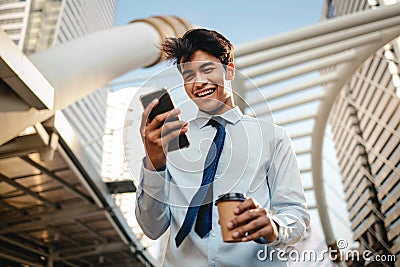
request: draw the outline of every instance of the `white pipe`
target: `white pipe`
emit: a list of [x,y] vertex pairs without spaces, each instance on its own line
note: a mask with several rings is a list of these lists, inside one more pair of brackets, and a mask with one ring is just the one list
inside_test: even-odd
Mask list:
[[321,85],[325,83],[335,81],[337,78],[336,73],[332,72],[327,73],[319,76],[308,80],[298,84],[296,84],[287,88],[283,88],[278,91],[265,95],[265,98],[261,98],[261,97],[248,102],[248,104],[252,106],[259,104],[264,103],[266,98],[269,101],[282,97],[285,97],[291,94],[293,94],[316,86]]
[[[380,31],[381,35],[380,41],[360,47],[354,47],[354,52],[357,56],[356,60],[349,62],[344,62],[336,66],[339,79],[333,83],[329,83],[324,86],[325,92],[324,102],[323,100],[319,106],[317,113],[318,115],[315,121],[312,137],[311,151],[312,169],[313,183],[315,190],[315,194],[318,204],[317,206],[320,217],[322,227],[324,231],[325,238],[328,245],[335,245],[335,240],[330,223],[324,190],[322,163],[322,150],[326,126],[329,115],[334,102],[340,91],[346,83],[352,76],[360,65],[372,54],[376,52],[376,50],[382,47],[400,34],[400,26],[389,29]],[[400,7],[400,4],[395,6]]]
[[[271,84],[284,80],[317,70],[339,63],[353,60],[355,57],[353,51],[349,50],[334,55],[328,56],[316,62],[309,63],[303,66],[293,69],[291,69],[285,72],[269,76],[265,78],[261,78],[254,82],[245,82],[246,89],[252,89],[265,86]],[[247,75],[246,73],[243,74]]]
[[283,69],[289,67],[293,67],[293,66],[323,57],[327,55],[331,55],[337,53],[350,49],[354,47],[364,45],[362,44],[378,41],[380,36],[378,32],[373,32],[365,35],[351,38],[331,44],[312,49],[287,56],[265,64],[254,67],[246,71],[246,75],[251,78]]
[[[396,17],[392,17],[381,21],[377,21],[369,24],[362,24],[355,27],[330,33],[304,40],[295,40],[291,43],[282,44],[281,46],[239,57],[237,56],[235,60],[235,66],[239,69],[244,68],[283,57],[296,53],[320,47],[326,45],[339,42],[345,40],[358,36],[360,36],[383,29],[398,25],[400,24],[400,18]],[[236,49],[240,52],[243,46],[240,46]]]
[[316,118],[316,114],[307,114],[299,116],[292,118],[290,118],[285,120],[279,121],[275,120],[275,123],[278,125],[282,125],[280,126],[291,124],[298,122],[299,122],[307,120],[314,119]]
[[54,109],[61,109],[73,103],[104,85],[109,81],[133,69],[143,67],[151,64],[157,60],[159,56],[159,52],[157,45],[161,43],[161,37],[154,27],[144,22],[136,23],[94,33],[49,49],[39,52],[30,56],[32,63],[41,71],[43,75],[53,86],[56,90],[54,105]]
[[52,86],[54,90],[54,102],[52,110],[39,110],[32,108],[26,112],[0,112],[0,125],[8,125],[0,133],[0,145],[15,137],[26,128],[54,116],[56,110],[64,108],[96,90],[111,80],[123,74],[136,68],[145,67],[156,63],[161,59],[158,47],[164,38],[190,29],[190,24],[181,18],[173,17],[154,17],[139,21],[135,21],[128,25],[114,28],[92,34],[31,55],[30,60]]

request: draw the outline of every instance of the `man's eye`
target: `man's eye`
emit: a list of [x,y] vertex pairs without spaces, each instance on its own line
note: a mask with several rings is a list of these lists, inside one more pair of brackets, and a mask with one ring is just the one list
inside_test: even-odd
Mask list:
[[207,68],[202,71],[205,73],[210,73],[215,69],[213,68]]
[[184,80],[189,80],[193,78],[193,74],[188,74],[184,76]]

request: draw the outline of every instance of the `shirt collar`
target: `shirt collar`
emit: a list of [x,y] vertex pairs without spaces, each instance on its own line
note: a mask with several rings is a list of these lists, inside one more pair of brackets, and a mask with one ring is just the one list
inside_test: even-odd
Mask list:
[[237,123],[242,118],[243,114],[237,105],[235,107],[231,109],[220,115],[216,115],[214,116],[203,111],[199,110],[195,121],[197,124],[199,128],[203,128],[211,118],[212,118],[224,125],[227,123],[233,124],[233,125]]

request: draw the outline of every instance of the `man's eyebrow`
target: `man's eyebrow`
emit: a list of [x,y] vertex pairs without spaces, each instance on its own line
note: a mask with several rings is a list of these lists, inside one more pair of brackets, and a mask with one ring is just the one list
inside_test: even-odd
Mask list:
[[189,74],[189,73],[193,72],[193,71],[189,69],[190,70],[184,70],[181,75],[184,76],[185,74]]
[[203,69],[207,67],[212,65],[213,67],[215,64],[215,62],[207,62],[203,64],[200,66],[200,69]]
[[[211,61],[210,62],[206,62],[201,65],[200,65],[199,69],[203,69],[209,66],[213,66],[217,63]],[[189,69],[188,70],[184,70],[181,75],[183,76],[183,75],[193,72],[193,70]]]

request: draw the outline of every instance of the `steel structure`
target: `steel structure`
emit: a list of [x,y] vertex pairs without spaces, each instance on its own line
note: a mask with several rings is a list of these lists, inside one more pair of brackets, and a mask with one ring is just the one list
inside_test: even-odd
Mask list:
[[[310,156],[311,166],[300,169],[302,174],[312,173],[313,183],[305,187],[306,192],[315,194],[316,202],[309,207],[318,209],[326,241],[329,247],[336,248],[336,243],[329,217],[323,185],[324,177],[322,170],[322,149],[325,131],[329,114],[336,98],[341,90],[365,60],[388,43],[400,35],[400,3],[392,5],[350,14],[345,16],[324,21],[316,25],[303,28],[299,30],[252,42],[238,47],[235,54],[236,60],[236,67],[246,76],[254,80],[254,83],[243,82],[237,81],[236,88],[240,88],[239,94],[241,99],[256,99],[247,103],[239,102],[249,114],[261,117],[267,115],[270,111],[259,106],[267,99],[270,103],[271,111],[275,115],[276,123],[288,127],[292,127],[291,136],[295,143],[299,139],[306,144],[296,150],[297,156]],[[313,126],[307,129],[304,125],[310,125],[310,121]]]
[[134,189],[133,184],[105,184],[98,175],[72,129],[60,110],[107,83],[108,81],[133,69],[147,66],[158,62],[160,55],[157,47],[166,36],[179,36],[190,28],[190,24],[177,17],[153,17],[123,26],[95,33],[34,54],[28,59],[4,33],[0,30],[0,124],[2,129],[0,136],[0,265],[17,264],[35,266],[153,266],[154,262],[127,224],[112,196],[113,193],[130,191]]
[[[101,32],[38,53],[27,59],[0,31],[0,93],[2,102],[0,116],[0,144],[1,222],[0,237],[3,245],[0,259],[41,267],[45,261],[49,267],[55,262],[68,266],[108,266],[135,265],[134,255],[148,265],[152,264],[121,216],[106,186],[99,178],[92,175],[90,161],[83,153],[61,113],[56,112],[100,87],[110,80],[134,68],[149,66],[158,62],[160,56],[156,46],[164,36],[180,34],[191,26],[176,17],[158,17],[143,21],[137,21],[130,25]],[[249,95],[258,95],[262,98],[248,103],[252,110],[243,106],[248,112],[261,117],[266,116],[265,109],[258,106],[264,99],[268,99],[279,124],[300,129],[303,122],[313,120],[313,128],[291,133],[294,140],[308,140],[308,145],[296,150],[297,155],[310,157],[311,166],[301,169],[302,174],[312,173],[313,183],[305,189],[316,195],[316,202],[328,246],[334,246],[335,242],[326,206],[323,185],[322,162],[322,147],[327,119],[335,98],[361,64],[372,54],[400,34],[400,3],[330,20],[289,33],[253,42],[239,47],[236,52],[236,67],[252,79],[255,83],[239,83],[243,100]]]

